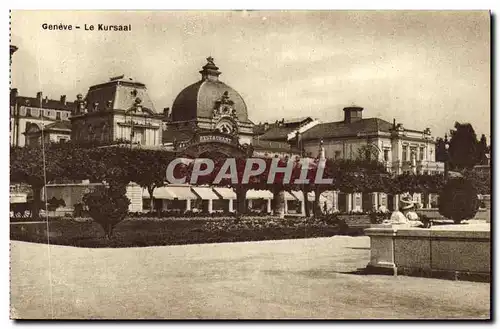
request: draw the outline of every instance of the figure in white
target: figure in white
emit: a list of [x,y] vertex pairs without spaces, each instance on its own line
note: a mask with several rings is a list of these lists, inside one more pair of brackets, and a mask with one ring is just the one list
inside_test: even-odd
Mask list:
[[392,224],[403,225],[413,227],[424,227],[423,223],[419,219],[418,215],[415,211],[415,204],[412,199],[410,195],[403,195],[400,197],[399,210],[393,212],[389,220],[384,221],[385,224]]

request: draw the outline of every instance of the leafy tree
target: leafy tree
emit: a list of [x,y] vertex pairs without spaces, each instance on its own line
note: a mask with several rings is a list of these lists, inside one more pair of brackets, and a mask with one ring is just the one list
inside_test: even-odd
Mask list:
[[489,152],[489,148],[487,144],[486,137],[483,133],[478,143],[477,148],[477,163],[483,165],[489,164],[488,163],[488,159],[487,155]]
[[147,190],[150,196],[150,211],[154,212],[154,190],[165,185],[166,177],[166,170],[173,157],[173,155],[166,151],[142,149],[137,148],[131,150],[130,162],[128,164],[130,167],[131,180]]
[[10,150],[10,178],[11,184],[25,183],[31,186],[33,194],[32,210],[31,212],[33,220],[38,220],[41,206],[41,192],[46,183],[54,180],[64,175],[64,171],[61,165],[65,159],[65,154],[61,153],[57,144],[48,143],[44,145],[37,145],[26,147],[12,147]]
[[128,215],[128,208],[130,204],[130,200],[126,196],[126,185],[118,183],[118,184],[103,185],[97,187],[92,191],[84,195],[83,202],[87,205],[90,217],[103,228],[105,236],[108,239],[112,238],[114,228]]
[[447,162],[448,160],[448,158],[446,154],[446,150],[445,141],[443,138],[440,137],[436,139],[435,150],[435,157],[437,162]]
[[454,179],[449,179],[439,196],[439,213],[445,217],[451,219],[458,224],[463,220],[473,218],[479,209],[478,191],[470,181],[464,178],[452,178]]
[[477,150],[478,144],[476,134],[471,124],[467,123],[463,124],[456,122],[455,125],[455,130],[451,131],[451,138],[449,148],[449,157],[451,168],[457,170],[469,169],[477,164]]

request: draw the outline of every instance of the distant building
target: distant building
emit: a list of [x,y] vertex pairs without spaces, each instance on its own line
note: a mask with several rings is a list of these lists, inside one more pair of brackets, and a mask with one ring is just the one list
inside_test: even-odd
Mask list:
[[353,159],[366,158],[377,159],[385,164],[388,171],[397,174],[408,172],[427,174],[432,174],[444,171],[444,164],[435,160],[435,142],[428,128],[422,131],[405,128],[402,124],[398,123],[394,120],[392,124],[380,118],[362,118],[363,108],[355,106],[344,108],[344,121],[328,122],[315,125],[300,135],[300,142],[307,154],[316,152],[319,142],[323,141],[326,157],[336,159]]
[[[48,97],[43,98],[42,92],[38,92],[36,97],[31,97],[19,96],[17,88],[12,88],[10,94],[10,145],[15,146],[25,146],[27,143],[27,134],[29,131],[42,130],[42,128],[56,122],[60,122],[65,121],[69,123],[69,119],[74,103],[66,101],[66,96],[62,95],[59,100],[48,99]],[[66,137],[61,138],[66,139]]]
[[86,142],[94,141],[103,143],[122,140],[138,145],[160,147],[162,138],[162,123],[165,115],[156,113],[155,109],[144,84],[122,76],[112,78],[107,82],[90,87],[85,99],[81,94],[77,96],[71,118],[71,140]]

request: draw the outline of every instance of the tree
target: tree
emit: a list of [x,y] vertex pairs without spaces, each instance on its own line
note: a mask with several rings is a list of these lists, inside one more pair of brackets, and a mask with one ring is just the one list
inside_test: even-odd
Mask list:
[[445,217],[453,220],[457,225],[463,220],[473,218],[479,209],[478,191],[470,181],[464,178],[452,178],[454,179],[449,179],[439,196],[439,213]]
[[130,170],[131,180],[147,190],[150,196],[150,211],[154,212],[154,190],[165,185],[166,175],[166,170],[173,157],[169,152],[157,150],[139,149],[133,149],[131,152],[130,163],[128,163]]
[[50,182],[60,177],[64,176],[64,170],[62,164],[65,160],[65,154],[61,152],[58,144],[47,143],[44,145],[38,145],[23,147],[11,147],[10,152],[10,179],[11,183],[25,183],[31,186],[33,194],[33,198],[31,214],[33,220],[38,220],[41,206],[41,192],[46,183]]
[[103,228],[105,236],[108,239],[112,238],[114,228],[128,215],[128,208],[130,204],[130,200],[126,196],[126,185],[113,183],[109,185],[103,185],[95,187],[94,190],[84,195],[83,201],[88,207],[91,218]]
[[487,144],[486,137],[483,133],[479,142],[478,141],[477,150],[477,164],[485,165],[488,164],[488,159],[487,155],[489,152],[489,148]]
[[477,151],[478,143],[476,134],[471,124],[467,123],[463,124],[456,122],[455,125],[455,130],[451,131],[451,138],[449,148],[449,157],[451,169],[458,170],[469,169],[477,164]]
[[435,158],[437,162],[447,162],[448,160],[448,158],[446,154],[446,150],[445,141],[443,138],[440,137],[436,139],[435,150]]

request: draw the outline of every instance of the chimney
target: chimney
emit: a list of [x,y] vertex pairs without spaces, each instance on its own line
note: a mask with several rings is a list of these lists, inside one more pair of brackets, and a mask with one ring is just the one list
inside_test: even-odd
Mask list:
[[346,107],[343,109],[344,113],[344,122],[347,123],[352,123],[357,121],[362,120],[362,114],[363,108],[361,107],[356,106],[352,106],[350,107]]
[[40,90],[40,92],[37,92],[36,99],[37,97],[37,105],[40,107],[42,107],[43,103],[42,105],[43,98],[43,94]]
[[66,95],[61,95],[60,98],[60,102],[62,105],[66,105]]
[[10,91],[10,102],[13,106],[15,104],[18,96],[18,89],[16,88],[12,88]]

